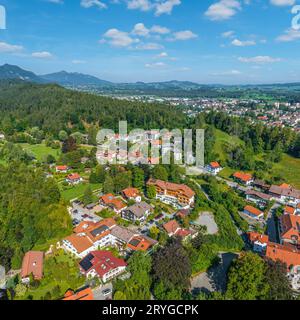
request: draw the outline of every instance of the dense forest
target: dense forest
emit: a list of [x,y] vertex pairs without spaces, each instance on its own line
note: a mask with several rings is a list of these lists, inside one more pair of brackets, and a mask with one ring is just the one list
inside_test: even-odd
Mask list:
[[61,196],[56,182],[52,179],[47,179],[41,170],[35,170],[23,164],[17,163],[12,163],[7,167],[0,166],[0,264],[8,268],[19,268],[22,260],[23,254],[27,251],[31,249],[36,245],[43,244],[52,239],[57,239],[71,232],[72,227],[71,220],[68,214],[65,206],[61,202]]
[[186,118],[181,111],[171,106],[156,104],[145,104],[137,102],[122,101],[80,92],[76,92],[62,88],[56,85],[42,85],[11,81],[5,81],[0,84],[0,112],[6,116],[1,117],[0,124],[1,128],[6,134],[10,135],[16,129],[21,132],[29,127],[37,127],[58,137],[59,130],[64,130],[68,132],[85,131],[85,124],[93,124],[103,128],[109,128],[118,129],[118,120],[127,120],[130,127],[135,128],[153,129],[158,128],[183,128],[186,124]]

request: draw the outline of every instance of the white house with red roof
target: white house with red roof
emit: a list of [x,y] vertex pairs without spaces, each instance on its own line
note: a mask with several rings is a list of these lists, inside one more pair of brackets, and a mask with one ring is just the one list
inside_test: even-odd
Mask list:
[[252,206],[248,205],[246,206],[245,206],[244,210],[244,214],[245,214],[254,219],[258,220],[264,217],[264,212],[263,212],[260,210]]
[[267,244],[268,246],[269,239],[268,235],[265,235],[254,232],[250,232],[247,234],[249,242],[252,246],[254,252],[261,253],[262,253],[266,252]]
[[137,202],[141,202],[142,198],[139,190],[135,188],[127,188],[123,190],[122,193],[127,200],[133,200]]
[[83,180],[81,176],[77,173],[71,173],[73,174],[69,174],[66,178],[66,182],[68,182],[70,184],[75,185],[81,183]]
[[215,161],[213,162],[212,162],[208,165],[206,166],[206,170],[210,173],[214,175],[216,175],[223,169],[219,163]]
[[61,166],[56,166],[56,173],[67,173],[68,171],[68,166],[64,165],[59,165]]
[[92,251],[85,257],[79,262],[80,268],[81,273],[85,275],[87,278],[91,278],[98,277],[105,283],[110,280],[120,275],[125,271],[127,266],[126,262],[122,259],[116,257],[109,251]]

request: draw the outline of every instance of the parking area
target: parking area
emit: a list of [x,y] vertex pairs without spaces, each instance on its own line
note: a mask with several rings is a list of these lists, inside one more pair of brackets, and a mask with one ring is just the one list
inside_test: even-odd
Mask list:
[[214,217],[212,213],[210,212],[204,212],[199,215],[198,219],[193,222],[196,225],[206,226],[207,228],[207,233],[210,234],[216,234],[218,231],[218,227],[214,219]]
[[106,300],[112,300],[113,296],[112,298],[113,288],[112,283],[108,283],[100,286],[92,290],[93,291],[94,299],[95,300],[101,301]]
[[74,226],[84,220],[89,221],[97,222],[101,220],[99,216],[94,213],[99,212],[101,212],[104,208],[98,204],[90,208],[84,207],[82,203],[78,202],[73,202],[71,207],[69,208],[69,212],[71,216]]

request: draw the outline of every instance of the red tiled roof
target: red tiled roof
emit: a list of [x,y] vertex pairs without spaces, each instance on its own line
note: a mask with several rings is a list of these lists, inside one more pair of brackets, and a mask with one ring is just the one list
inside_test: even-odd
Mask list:
[[58,166],[57,165],[56,170],[61,171],[65,171],[69,168],[66,166]]
[[242,181],[247,182],[253,179],[253,176],[251,174],[240,172],[235,172],[233,176],[238,179]]
[[266,245],[269,241],[269,239],[268,235],[264,235],[254,232],[251,232],[247,233],[247,234],[250,242],[255,243],[253,242],[259,241],[261,243],[266,243]]
[[70,290],[67,291],[63,300],[67,301],[78,300],[94,300],[93,292],[92,292],[91,288],[86,288],[86,289],[79,291],[78,290],[75,294],[74,291]]
[[298,243],[300,240],[300,216],[297,216],[289,214],[286,214],[280,217],[280,222],[282,230],[281,237],[284,239],[288,239],[292,240],[292,237],[297,237]]
[[86,272],[90,271],[90,270],[94,269],[100,277],[102,277],[107,273],[110,271],[119,267],[126,267],[127,263],[122,259],[116,257],[109,251],[93,251],[89,254],[93,255],[94,258],[90,261],[92,265]]
[[162,189],[180,193],[184,195],[188,198],[192,198],[195,194],[195,193],[192,189],[187,186],[183,184],[179,184],[163,181],[162,180],[150,179],[147,184],[157,186]]
[[287,267],[300,265],[300,253],[297,249],[290,247],[292,246],[282,245],[278,244],[269,242],[267,248],[266,253],[266,257],[273,260],[274,261],[278,260],[284,263],[286,263]]
[[132,238],[127,245],[128,247],[129,248],[134,251],[146,251],[154,244],[150,242],[150,241],[145,238],[141,236],[136,236]]
[[163,227],[167,232],[168,234],[175,233],[179,228],[180,230],[180,227],[177,221],[176,220],[172,220],[168,222],[163,225]]
[[220,168],[221,167],[219,163],[217,162],[211,162],[210,165],[211,167],[217,169],[215,168]]
[[124,195],[128,198],[135,198],[140,195],[139,190],[135,188],[128,188],[126,189],[125,189],[122,191]]
[[81,178],[79,174],[77,173],[72,173],[74,174],[69,174],[67,178],[70,180],[79,180]]
[[285,213],[293,215],[295,213],[296,209],[292,207],[288,206],[287,205],[284,209],[284,211]]
[[112,194],[106,194],[105,196],[104,194],[101,198],[101,199],[104,204],[108,204],[112,202],[112,200],[116,197]]
[[254,215],[259,216],[262,214],[263,214],[263,212],[256,208],[252,206],[247,205],[244,209],[244,210],[249,212]]
[[43,262],[44,254],[43,252],[35,251],[30,251],[25,254],[25,255],[23,259],[21,273],[21,277],[24,278],[30,276],[30,274],[33,274],[33,277],[38,280],[42,279],[43,275]]

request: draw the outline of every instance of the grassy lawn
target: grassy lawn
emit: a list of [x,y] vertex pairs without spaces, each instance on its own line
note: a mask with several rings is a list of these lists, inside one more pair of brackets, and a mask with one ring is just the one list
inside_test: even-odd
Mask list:
[[290,184],[296,188],[300,189],[300,159],[292,157],[286,154],[284,154],[282,160],[278,163],[274,164],[273,169],[272,167],[271,174],[274,175],[278,175],[282,177],[286,182]]
[[244,144],[245,143],[236,136],[232,136],[220,130],[216,129],[215,130],[216,142],[214,148],[214,152],[218,154],[219,154],[220,160],[224,160],[226,159],[224,147],[227,145],[235,146]]
[[82,197],[89,184],[93,192],[94,191],[100,189],[101,189],[102,185],[100,184],[92,184],[83,183],[70,187],[66,187],[66,190],[64,186],[60,185],[61,193],[63,198],[67,201],[73,200],[73,199]]
[[[55,299],[55,300],[62,297],[66,291],[70,288],[75,290],[81,287],[85,284],[85,278],[79,274],[78,261],[62,250],[59,250],[53,255],[46,257],[44,261],[44,276],[37,288],[30,287],[27,291],[25,296],[16,299],[26,299],[30,296],[35,300],[39,300],[44,298],[47,293],[52,294],[48,298],[52,300]],[[59,287],[58,292],[53,291],[55,287]]]
[[51,155],[55,157],[55,159],[58,159],[61,153],[61,150],[59,149],[53,149],[49,147],[48,147],[44,144],[31,145],[29,144],[24,143],[19,145],[26,151],[31,154],[33,154],[38,161],[43,161],[47,155]]

